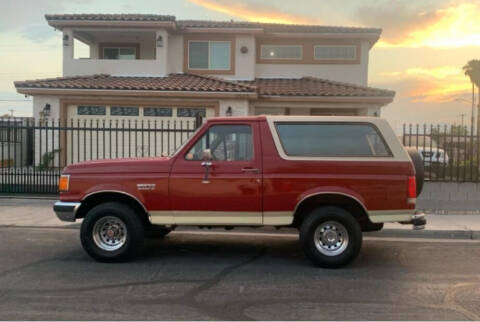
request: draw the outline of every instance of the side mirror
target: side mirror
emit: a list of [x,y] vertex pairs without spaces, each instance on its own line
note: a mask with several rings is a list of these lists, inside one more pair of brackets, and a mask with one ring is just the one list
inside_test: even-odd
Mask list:
[[210,149],[205,149],[202,154],[202,160],[205,161],[211,161],[213,159],[212,154]]

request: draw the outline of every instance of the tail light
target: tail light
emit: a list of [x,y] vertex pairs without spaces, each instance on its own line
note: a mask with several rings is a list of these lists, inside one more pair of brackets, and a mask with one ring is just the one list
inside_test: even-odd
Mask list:
[[411,200],[415,201],[417,196],[416,191],[416,180],[415,176],[409,176],[408,181],[408,197],[409,201]]

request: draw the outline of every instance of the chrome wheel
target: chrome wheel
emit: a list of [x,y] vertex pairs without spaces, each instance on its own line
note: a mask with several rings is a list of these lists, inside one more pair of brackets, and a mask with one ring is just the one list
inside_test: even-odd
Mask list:
[[340,223],[336,221],[328,221],[319,225],[316,229],[314,235],[314,240],[316,248],[323,254],[327,256],[336,256],[344,252],[348,245],[349,241],[349,236],[347,231],[345,227]]
[[95,224],[93,228],[93,239],[96,245],[103,250],[108,251],[114,251],[119,249],[125,244],[127,237],[127,229],[125,223],[117,217],[110,216],[106,216],[98,220]]

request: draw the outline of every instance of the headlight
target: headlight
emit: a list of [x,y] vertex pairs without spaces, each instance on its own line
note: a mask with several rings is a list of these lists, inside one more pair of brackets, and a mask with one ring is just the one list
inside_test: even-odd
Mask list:
[[70,175],[61,175],[59,181],[59,183],[58,188],[60,192],[68,192],[69,188],[69,183]]

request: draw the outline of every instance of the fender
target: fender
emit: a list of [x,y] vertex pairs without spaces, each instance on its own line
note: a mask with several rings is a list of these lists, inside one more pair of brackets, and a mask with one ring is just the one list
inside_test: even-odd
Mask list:
[[295,214],[298,208],[302,202],[309,198],[317,195],[328,194],[336,194],[344,196],[351,198],[356,201],[362,206],[364,210],[367,215],[369,214],[363,198],[357,193],[349,189],[341,187],[335,186],[321,186],[323,187],[318,187],[310,189],[300,194],[297,198],[295,207],[292,215],[296,215]]
[[145,205],[145,201],[142,195],[137,192],[139,191],[133,191],[127,187],[122,185],[116,184],[102,184],[100,185],[96,185],[92,187],[85,192],[81,198],[81,202],[82,201],[91,196],[100,193],[108,192],[124,194],[136,200],[143,208],[147,214],[149,213]]

